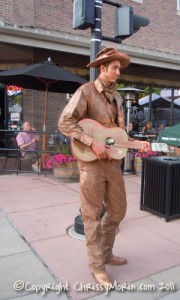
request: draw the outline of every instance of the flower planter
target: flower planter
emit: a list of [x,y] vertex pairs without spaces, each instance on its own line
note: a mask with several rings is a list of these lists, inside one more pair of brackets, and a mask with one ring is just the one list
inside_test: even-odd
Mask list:
[[134,164],[135,174],[139,176],[141,176],[142,170],[142,161],[141,157],[135,157]]
[[56,178],[64,182],[78,182],[79,180],[79,171],[77,163],[77,161],[72,161],[67,163],[61,164],[57,167],[54,167],[53,169],[55,178]]

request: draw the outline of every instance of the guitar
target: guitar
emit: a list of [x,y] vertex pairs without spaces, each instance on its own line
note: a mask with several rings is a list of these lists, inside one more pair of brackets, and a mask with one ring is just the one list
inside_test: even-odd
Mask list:
[[[105,144],[111,146],[106,150],[110,153],[111,158],[119,160],[125,157],[128,149],[140,149],[142,145],[140,142],[134,142],[128,141],[128,136],[125,130],[119,127],[109,128],[105,127],[96,121],[91,119],[82,119],[78,124],[87,135],[95,139],[100,140],[105,142]],[[97,157],[93,151],[90,147],[77,140],[72,140],[71,143],[72,151],[74,155],[77,159],[88,162],[93,161],[97,159]],[[151,143],[151,147],[152,151],[160,151],[158,152],[168,153],[169,151],[167,144],[163,143]]]
[[[105,127],[96,121],[91,119],[82,119],[78,124],[87,135],[95,139],[100,140],[105,142],[105,144],[111,146],[107,150],[112,158],[117,160],[121,159],[126,156],[127,150],[128,148],[135,149],[140,149],[142,145],[138,142],[134,142],[128,141],[128,136],[124,129],[117,127],[109,128]],[[90,162],[88,161],[93,161],[97,159],[97,157],[93,151],[90,147],[77,140],[72,140],[71,147],[72,147],[72,151],[76,158],[83,161]]]

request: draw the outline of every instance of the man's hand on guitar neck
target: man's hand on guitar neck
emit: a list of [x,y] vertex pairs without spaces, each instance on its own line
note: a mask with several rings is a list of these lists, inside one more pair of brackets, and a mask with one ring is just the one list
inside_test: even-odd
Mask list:
[[93,140],[93,143],[92,141],[91,147],[93,151],[96,155],[98,159],[107,159],[111,160],[112,159],[110,155],[107,150],[107,149],[111,147],[107,145],[103,142],[98,140]]
[[[100,159],[107,159],[111,160],[112,158],[107,150],[108,149],[111,147],[107,145],[102,141],[101,141],[94,139],[91,145],[91,147],[93,151],[99,160]],[[151,146],[149,142],[145,141],[134,140],[134,142],[138,142],[141,146],[140,151],[143,152],[147,152],[151,150]]]
[[151,144],[150,143],[146,141],[142,141],[134,140],[135,142],[139,142],[141,145],[140,152],[147,152],[151,150]]

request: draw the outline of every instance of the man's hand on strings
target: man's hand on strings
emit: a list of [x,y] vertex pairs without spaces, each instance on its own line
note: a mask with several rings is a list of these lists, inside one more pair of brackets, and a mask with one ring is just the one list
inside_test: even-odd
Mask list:
[[91,147],[94,152],[96,155],[98,159],[110,159],[111,161],[111,157],[107,150],[108,148],[109,150],[110,146],[106,145],[104,142],[96,140],[95,139],[92,143]]

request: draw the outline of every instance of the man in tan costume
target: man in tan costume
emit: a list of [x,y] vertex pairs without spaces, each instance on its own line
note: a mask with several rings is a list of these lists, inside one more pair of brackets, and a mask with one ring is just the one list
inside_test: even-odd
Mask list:
[[[105,264],[122,265],[128,261],[125,258],[116,256],[112,253],[116,232],[120,222],[124,218],[126,211],[126,195],[124,182],[121,170],[121,160],[111,159],[107,150],[108,146],[102,141],[96,140],[91,136],[84,133],[78,124],[80,120],[87,118],[95,120],[107,128],[120,127],[124,128],[124,122],[122,104],[122,98],[116,90],[116,80],[120,74],[120,70],[128,66],[131,60],[128,55],[117,51],[113,48],[105,48],[97,54],[95,61],[91,62],[88,67],[100,68],[100,75],[95,81],[82,85],[73,96],[65,108],[59,120],[59,130],[66,135],[87,145],[93,150],[97,157],[97,160],[90,162],[79,161],[81,197],[81,208],[88,253],[90,269],[97,282],[109,288],[112,288],[112,281],[106,272]],[[100,219],[103,203],[106,209],[105,215]],[[145,149],[150,145],[146,142],[142,142],[142,149]]]

